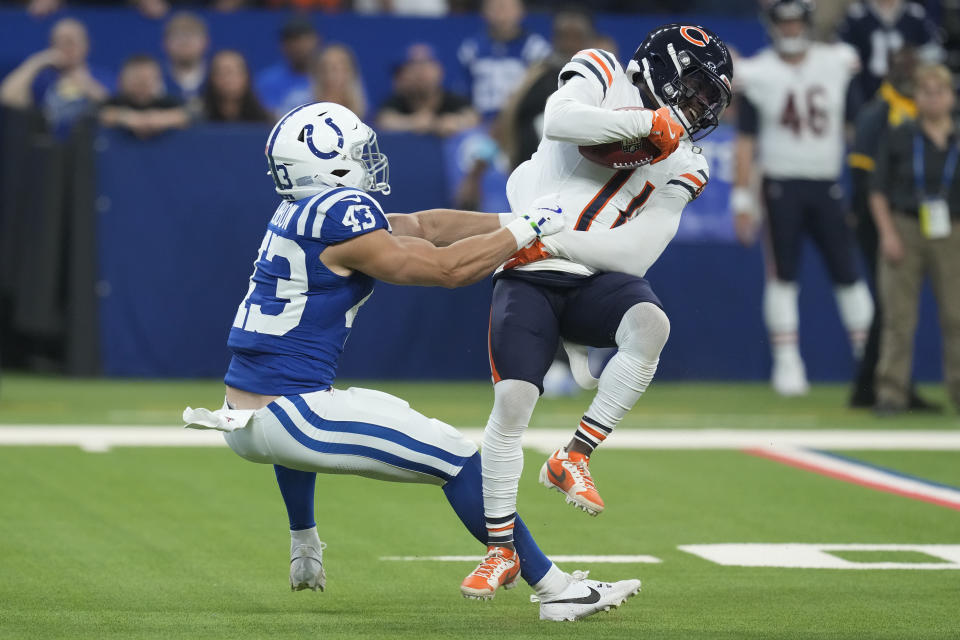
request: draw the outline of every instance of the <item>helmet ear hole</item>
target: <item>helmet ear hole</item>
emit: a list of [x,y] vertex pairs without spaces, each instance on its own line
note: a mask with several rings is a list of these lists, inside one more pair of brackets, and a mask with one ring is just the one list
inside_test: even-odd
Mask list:
[[305,142],[305,137],[306,127],[305,127],[303,128],[302,128],[297,138],[298,142]]
[[343,169],[338,169],[331,171],[331,175],[333,175],[339,178],[341,178],[345,176],[349,173],[349,170]]

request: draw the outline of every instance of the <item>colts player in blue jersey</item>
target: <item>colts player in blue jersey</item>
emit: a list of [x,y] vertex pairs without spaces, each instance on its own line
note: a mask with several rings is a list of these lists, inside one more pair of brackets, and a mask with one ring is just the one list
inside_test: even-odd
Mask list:
[[[386,217],[371,192],[389,193],[387,158],[379,152],[375,133],[346,108],[332,103],[314,103],[291,110],[272,128],[266,151],[270,172],[283,201],[274,213],[260,248],[248,292],[238,309],[227,343],[233,354],[225,379],[227,396],[222,410],[186,409],[184,419],[189,427],[219,429],[235,453],[252,462],[273,464],[290,521],[291,539],[290,581],[292,590],[325,588],[322,549],[315,522],[314,495],[316,473],[346,473],[384,480],[440,485],[458,517],[478,540],[486,542],[481,489],[480,459],[476,446],[452,427],[414,411],[404,400],[374,390],[333,388],[338,362],[355,316],[373,291],[375,280],[408,285],[463,286],[484,278],[517,250],[563,227],[560,210],[533,205],[535,215],[493,215],[439,210]],[[538,592],[542,620],[574,620],[618,605],[640,589],[637,579],[605,584],[561,571],[541,551],[518,519],[515,536],[522,563],[508,576],[491,574],[488,586],[465,596],[490,599],[501,584],[512,586],[521,575]]]

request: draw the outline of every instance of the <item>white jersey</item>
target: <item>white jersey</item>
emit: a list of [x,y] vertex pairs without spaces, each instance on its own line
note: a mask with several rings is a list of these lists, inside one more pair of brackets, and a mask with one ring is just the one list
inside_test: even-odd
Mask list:
[[844,129],[848,86],[860,66],[856,50],[844,43],[831,44],[813,43],[798,64],[788,64],[771,47],[737,63],[736,89],[756,111],[759,162],[763,176],[781,179],[837,180],[842,172],[845,140]]
[[[688,201],[697,197],[709,179],[707,162],[693,147],[689,140],[682,141],[678,149],[666,159],[656,164],[628,170],[611,169],[588,160],[581,155],[576,144],[544,138],[533,156],[514,170],[507,183],[507,195],[513,212],[524,212],[540,196],[555,193],[564,212],[564,221],[569,229],[587,231],[617,227],[637,217],[656,190],[680,192]],[[601,50],[594,49],[579,52],[561,70],[559,81],[561,87],[576,74],[590,81],[599,107],[612,110],[624,107],[644,107],[639,91],[631,82],[612,54]],[[596,273],[596,269],[562,258],[548,258],[517,268],[534,271],[557,271],[586,276]]]

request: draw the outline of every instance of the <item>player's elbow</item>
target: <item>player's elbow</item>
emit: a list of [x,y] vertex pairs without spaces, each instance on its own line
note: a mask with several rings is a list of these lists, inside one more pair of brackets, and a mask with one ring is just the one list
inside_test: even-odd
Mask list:
[[567,106],[569,99],[559,98],[554,95],[549,98],[544,112],[543,129],[543,136],[548,139],[553,140],[561,140],[563,136],[563,116]]

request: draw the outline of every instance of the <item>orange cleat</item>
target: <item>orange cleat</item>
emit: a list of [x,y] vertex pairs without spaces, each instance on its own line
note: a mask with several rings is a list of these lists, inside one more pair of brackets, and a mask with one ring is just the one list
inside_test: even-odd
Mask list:
[[493,598],[498,588],[502,586],[506,589],[511,589],[516,585],[520,572],[519,560],[515,550],[504,547],[489,546],[487,555],[476,569],[464,579],[461,585],[461,593],[466,598],[487,600]]
[[555,489],[566,495],[566,502],[575,506],[594,517],[604,510],[604,502],[597,491],[589,471],[589,457],[576,452],[570,452],[560,449],[553,454],[544,464],[540,470],[539,479],[540,483],[549,488]]

